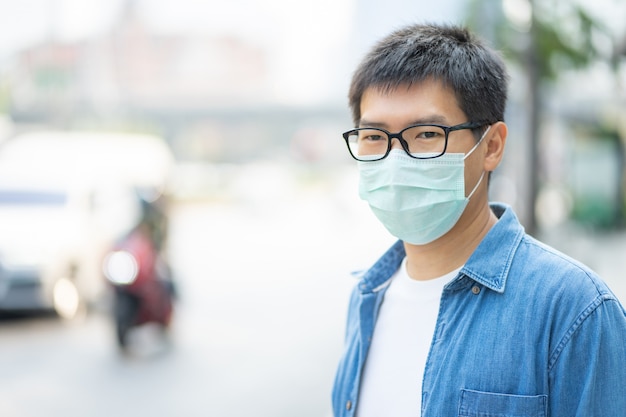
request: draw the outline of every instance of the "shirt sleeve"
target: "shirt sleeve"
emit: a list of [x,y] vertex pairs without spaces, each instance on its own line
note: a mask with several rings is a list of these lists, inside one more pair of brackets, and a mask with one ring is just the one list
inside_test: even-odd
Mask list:
[[550,384],[549,403],[549,416],[595,417],[605,417],[626,416],[626,313],[614,296],[605,294],[599,297],[583,311],[563,338],[554,349],[549,372]]

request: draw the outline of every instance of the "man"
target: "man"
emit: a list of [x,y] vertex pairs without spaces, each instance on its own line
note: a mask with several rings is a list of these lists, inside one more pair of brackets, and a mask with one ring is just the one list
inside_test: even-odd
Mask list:
[[389,232],[400,239],[362,276],[351,296],[346,333],[346,349],[338,368],[333,393],[333,415],[365,417],[542,416],[561,417],[626,416],[626,313],[612,292],[590,269],[525,234],[512,209],[504,204],[488,204],[488,176],[501,162],[508,132],[503,118],[507,91],[507,76],[501,57],[464,29],[455,26],[415,25],[398,30],[379,42],[356,69],[348,95],[356,128],[343,134],[351,155],[358,160],[360,194]]

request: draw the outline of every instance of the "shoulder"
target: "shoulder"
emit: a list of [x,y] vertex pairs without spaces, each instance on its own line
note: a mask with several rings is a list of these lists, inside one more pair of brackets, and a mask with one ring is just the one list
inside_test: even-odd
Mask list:
[[[591,327],[597,330],[602,327],[611,326],[610,322],[617,324],[623,329],[626,322],[626,312],[616,296],[599,276],[587,266],[550,246],[527,235],[521,241],[509,274],[506,291],[515,297],[522,297],[532,304],[535,314],[541,315],[555,333],[566,339],[588,322],[597,322]],[[602,320],[596,320],[602,315]]]
[[[548,245],[526,235],[521,241],[509,273],[506,291],[515,299],[522,298],[532,307],[533,315],[543,322],[545,327],[552,335],[554,341],[550,364],[550,368],[555,364],[561,353],[568,345],[572,350],[572,340],[584,351],[591,345],[598,345],[601,338],[608,346],[626,338],[626,312],[616,296],[602,279],[588,266]],[[610,336],[605,330],[612,329]]]
[[615,297],[603,280],[590,268],[581,262],[542,242],[526,234],[522,239],[519,246],[512,265],[511,274],[521,276],[526,283],[537,286],[546,290],[557,292],[559,294],[580,297],[588,299],[602,296]]

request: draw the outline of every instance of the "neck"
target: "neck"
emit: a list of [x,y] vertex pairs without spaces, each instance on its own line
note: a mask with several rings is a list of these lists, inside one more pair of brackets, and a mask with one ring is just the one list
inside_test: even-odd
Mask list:
[[464,265],[486,234],[497,221],[497,217],[493,213],[486,202],[479,210],[466,210],[457,223],[448,233],[435,241],[425,245],[404,244],[407,258],[407,271],[409,276],[416,280],[427,280],[437,278]]

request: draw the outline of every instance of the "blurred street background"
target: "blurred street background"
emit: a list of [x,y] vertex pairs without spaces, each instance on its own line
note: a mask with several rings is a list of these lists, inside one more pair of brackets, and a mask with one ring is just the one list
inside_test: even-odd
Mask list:
[[[0,227],[0,417],[200,416],[329,417],[333,374],[342,349],[345,314],[354,271],[368,267],[393,241],[357,196],[357,173],[340,134],[352,126],[346,100],[349,79],[358,60],[374,41],[400,25],[413,22],[451,22],[467,24],[503,52],[512,74],[510,100],[506,118],[510,131],[504,163],[492,177],[491,199],[512,204],[528,232],[594,268],[609,284],[622,302],[626,302],[626,63],[626,3],[620,0],[441,0],[437,2],[422,0],[322,0],[306,3],[281,0],[215,2],[210,0],[0,0]],[[102,274],[103,257],[139,219],[136,194],[166,197],[167,238],[164,250],[178,288],[173,319],[166,336],[152,324],[133,330],[127,352],[118,350],[111,313],[111,293]],[[41,298],[26,296],[41,289]]]

